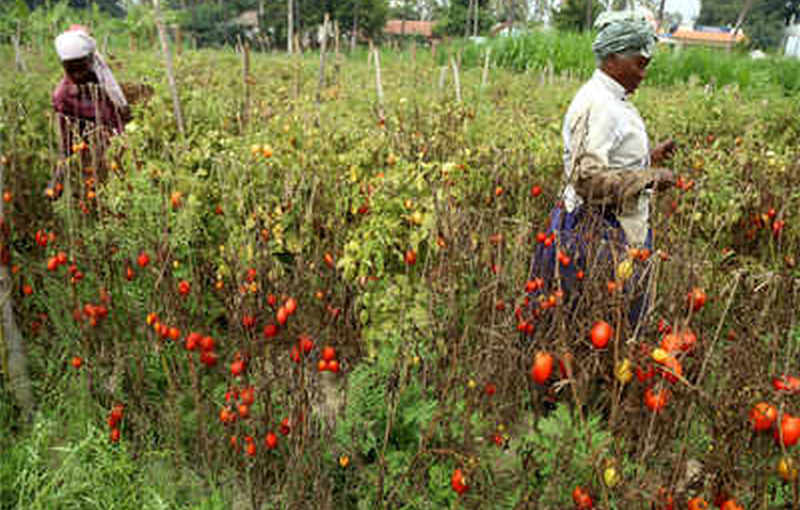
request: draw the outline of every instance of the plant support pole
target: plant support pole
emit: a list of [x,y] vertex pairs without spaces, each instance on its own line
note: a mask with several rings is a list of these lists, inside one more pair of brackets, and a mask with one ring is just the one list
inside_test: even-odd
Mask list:
[[162,51],[165,61],[168,80],[173,102],[173,108],[179,134],[183,139],[184,135],[184,126],[180,102],[177,89],[173,67],[172,56],[170,52],[165,25],[164,25],[162,13],[160,7],[160,0],[153,0],[153,4],[155,9],[155,21],[159,36]]

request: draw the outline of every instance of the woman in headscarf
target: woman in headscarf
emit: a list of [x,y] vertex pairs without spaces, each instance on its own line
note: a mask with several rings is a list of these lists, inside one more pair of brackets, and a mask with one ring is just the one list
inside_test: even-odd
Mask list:
[[[52,94],[52,103],[58,119],[61,139],[61,154],[65,158],[77,151],[81,152],[82,166],[94,167],[102,165],[104,154],[109,138],[122,132],[126,123],[130,120],[130,109],[121,89],[108,66],[96,49],[96,43],[85,27],[74,25],[55,39],[55,48],[64,69],[64,76]],[[61,174],[60,164],[53,179],[46,191],[48,197],[57,198],[60,193],[59,181]]]
[[[568,294],[575,288],[583,273],[605,266],[611,280],[618,279],[615,269],[628,258],[632,247],[638,255],[652,250],[652,233],[649,224],[651,194],[673,185],[673,172],[657,166],[673,155],[675,144],[671,139],[651,149],[643,120],[629,98],[645,77],[656,41],[653,27],[641,14],[634,11],[602,12],[595,24],[598,33],[592,47],[598,65],[594,74],[578,91],[567,110],[562,131],[564,146],[564,184],[560,200],[551,213],[548,234],[550,242],[539,244],[532,265],[532,275],[548,281],[550,289],[560,288]],[[630,322],[638,322],[642,313],[644,292],[640,292],[629,313]],[[622,274],[623,280],[628,276],[626,287],[635,285],[635,278]]]

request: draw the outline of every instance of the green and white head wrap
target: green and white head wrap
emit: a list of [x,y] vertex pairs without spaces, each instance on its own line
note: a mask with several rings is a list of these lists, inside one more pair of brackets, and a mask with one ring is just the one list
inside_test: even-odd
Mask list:
[[646,18],[642,12],[630,10],[622,11],[607,11],[600,14],[595,22],[594,27],[599,31],[592,45],[592,49],[597,59],[602,60],[612,54],[629,53],[640,54],[647,58],[651,58],[656,41],[653,25]]

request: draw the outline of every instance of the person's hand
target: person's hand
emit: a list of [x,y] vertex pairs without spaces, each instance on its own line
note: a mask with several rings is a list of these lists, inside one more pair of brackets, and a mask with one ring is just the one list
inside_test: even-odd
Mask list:
[[677,147],[676,143],[672,138],[657,145],[651,152],[651,163],[653,166],[657,166],[666,161],[672,158]]
[[674,174],[670,169],[664,168],[654,168],[654,186],[657,191],[663,191],[670,188],[674,186],[675,180]]

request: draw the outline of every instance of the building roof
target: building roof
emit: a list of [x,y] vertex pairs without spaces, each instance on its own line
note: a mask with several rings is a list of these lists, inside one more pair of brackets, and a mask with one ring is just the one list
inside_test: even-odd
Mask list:
[[734,37],[732,32],[722,31],[712,31],[706,30],[700,31],[681,27],[671,34],[672,39],[688,43],[705,44],[703,43],[718,44],[728,43],[730,42],[739,43],[745,40],[746,36],[739,30]]
[[231,23],[238,25],[245,26],[254,27],[258,26],[258,11],[254,9],[252,10],[248,10],[243,12],[239,15],[231,20]]
[[384,30],[385,33],[396,35],[421,35],[427,37],[432,37],[433,29],[435,22],[429,21],[417,21],[393,19],[394,20],[387,20]]

